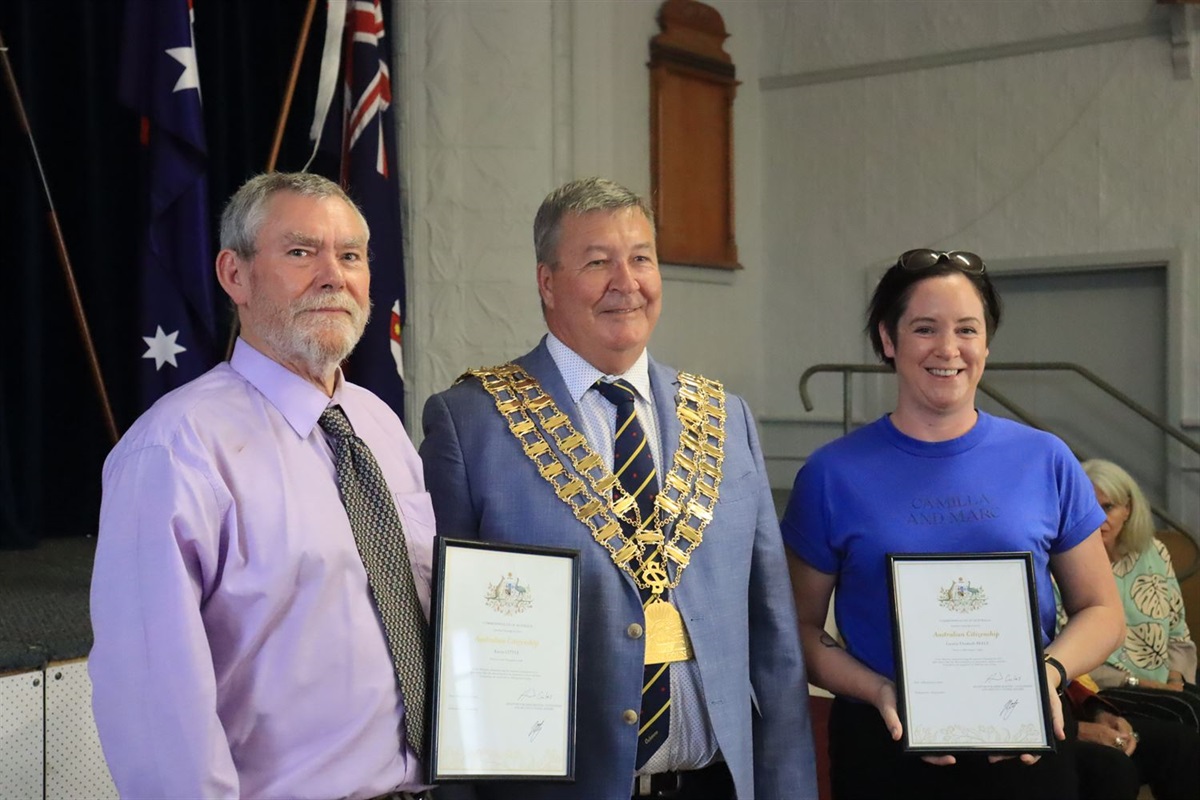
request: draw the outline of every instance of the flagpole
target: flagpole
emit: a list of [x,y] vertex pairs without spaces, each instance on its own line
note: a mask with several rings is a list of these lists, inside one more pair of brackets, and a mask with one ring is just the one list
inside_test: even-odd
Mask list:
[[306,10],[294,55],[291,70],[285,92],[266,169],[269,173],[275,169],[295,90],[315,11],[317,0],[309,0]]
[[[309,0],[303,21],[293,59],[291,69],[266,166],[266,171],[271,173],[275,170],[294,95],[303,58],[311,28],[311,24],[314,17],[317,0]],[[225,356],[226,360],[230,359],[239,331],[239,323],[236,314],[231,323]]]
[[80,294],[33,133],[26,114],[5,41],[0,32],[0,59],[3,63],[5,78],[19,124],[29,143],[40,179],[47,206],[47,221],[54,240],[56,253],[63,272],[76,322],[85,350],[106,425],[112,442],[116,444],[120,437],[119,432],[109,399]]

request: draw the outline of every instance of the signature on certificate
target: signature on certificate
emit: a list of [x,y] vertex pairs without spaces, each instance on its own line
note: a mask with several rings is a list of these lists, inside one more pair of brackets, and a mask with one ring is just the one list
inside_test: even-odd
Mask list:
[[1000,713],[1000,718],[1008,720],[1017,706],[1019,701],[1015,699],[1009,699],[1004,705]]
[[553,699],[554,693],[534,688],[527,688],[521,692],[518,698],[518,702],[525,701],[549,701]]
[[992,672],[985,679],[985,683],[1002,682],[1006,683],[1015,682],[1019,682],[1023,680],[1023,676],[1002,672]]
[[528,739],[531,743],[535,740],[542,729],[544,723],[542,720],[538,720],[531,727],[528,734]]

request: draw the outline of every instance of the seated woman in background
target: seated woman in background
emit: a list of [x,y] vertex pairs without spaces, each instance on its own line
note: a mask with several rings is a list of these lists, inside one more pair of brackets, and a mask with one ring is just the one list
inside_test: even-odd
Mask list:
[[1081,676],[1070,683],[1068,695],[1079,724],[1079,740],[1076,751],[1080,797],[1089,800],[1138,800],[1143,783],[1150,786],[1155,800],[1197,800],[1200,796],[1200,734],[1188,726],[1173,721],[1139,718],[1131,721],[1123,717],[1095,691],[1094,685],[1087,676]]
[[1200,691],[1196,688],[1197,649],[1187,627],[1181,593],[1166,546],[1155,537],[1149,505],[1138,485],[1124,469],[1109,461],[1094,459],[1082,464],[1108,517],[1101,527],[1101,534],[1123,604],[1127,628],[1124,643],[1109,655],[1104,664],[1089,672],[1106,700],[1125,717],[1147,717],[1174,720],[1200,731]]
[[[1123,639],[1122,613],[1097,530],[1104,518],[1079,463],[1056,436],[976,410],[975,396],[1002,308],[981,258],[971,253],[917,250],[904,253],[881,279],[869,306],[867,330],[876,352],[897,374],[895,411],[817,450],[800,470],[782,522],[809,680],[835,694],[829,725],[831,784],[836,800],[856,798],[1072,798],[1077,795],[1072,720],[1055,693],[1067,679],[1095,667]],[[977,553],[1029,551],[1033,557],[1052,718],[1059,745],[1057,754],[1003,759],[978,755],[922,757],[904,753],[897,703],[886,557],[888,553]],[[1057,579],[1072,619],[1056,636],[1051,571]],[[823,630],[834,585],[837,627],[846,640],[844,648]]]

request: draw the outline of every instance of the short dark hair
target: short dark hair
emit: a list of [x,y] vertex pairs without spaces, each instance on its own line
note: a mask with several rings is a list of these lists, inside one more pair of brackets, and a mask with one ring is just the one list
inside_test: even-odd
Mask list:
[[536,214],[533,229],[535,252],[538,263],[545,263],[552,267],[556,266],[557,250],[562,220],[566,214],[584,214],[599,210],[615,211],[627,208],[640,208],[653,229],[654,221],[653,210],[645,199],[628,189],[612,181],[598,177],[590,177],[569,182],[550,193],[543,201]]
[[867,309],[866,330],[878,359],[894,369],[894,359],[886,356],[879,329],[881,322],[894,345],[897,340],[898,324],[906,309],[916,285],[928,279],[961,273],[972,284],[982,302],[988,339],[989,343],[1001,321],[1002,305],[1000,297],[985,270],[975,271],[964,269],[952,260],[943,258],[928,268],[914,271],[903,267],[899,260],[887,270],[876,287]]

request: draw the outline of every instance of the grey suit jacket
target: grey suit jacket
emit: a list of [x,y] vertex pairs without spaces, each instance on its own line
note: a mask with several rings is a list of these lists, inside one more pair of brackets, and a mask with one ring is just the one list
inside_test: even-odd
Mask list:
[[[480,798],[592,798],[611,800],[630,797],[638,727],[624,721],[623,712],[640,708],[644,640],[627,635],[628,626],[643,619],[637,588],[535,470],[478,380],[468,380],[428,399],[423,416],[425,437],[420,450],[440,536],[580,549],[581,587],[575,784],[494,783],[477,787]],[[701,545],[694,552],[675,594],[693,644],[707,707],[721,752],[734,778],[738,799],[792,800],[817,796],[806,681],[784,552],[754,423],[743,400],[730,394],[727,399],[726,445],[720,498]],[[665,465],[672,462],[681,426],[674,412],[678,373],[651,360],[650,373]],[[581,429],[575,405],[544,342],[518,361]]]

